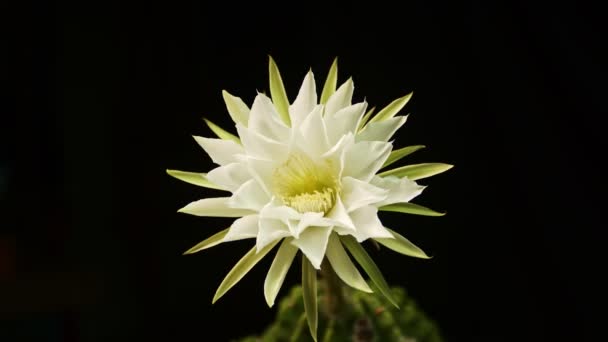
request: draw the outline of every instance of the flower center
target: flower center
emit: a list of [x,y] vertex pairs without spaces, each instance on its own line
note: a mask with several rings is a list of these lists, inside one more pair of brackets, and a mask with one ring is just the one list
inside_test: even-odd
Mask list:
[[283,201],[287,205],[302,213],[309,212],[322,212],[325,214],[333,208],[338,191],[338,182],[335,176],[336,172],[330,161],[324,161],[317,163],[303,153],[292,153],[287,161],[274,170],[273,179],[274,191]]

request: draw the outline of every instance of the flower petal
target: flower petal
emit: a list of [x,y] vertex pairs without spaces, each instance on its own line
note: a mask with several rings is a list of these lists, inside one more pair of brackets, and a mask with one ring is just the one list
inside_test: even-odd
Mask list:
[[265,160],[251,157],[247,157],[245,160],[247,164],[247,168],[249,172],[259,183],[267,194],[271,196],[272,192],[273,182],[273,172],[277,166],[277,162],[273,160]]
[[256,238],[258,232],[259,226],[259,215],[254,214],[245,216],[234,221],[225,237],[223,238],[223,242],[233,241],[251,238]]
[[324,217],[324,214],[320,212],[307,212],[303,213],[295,228],[294,238],[298,238],[303,231],[312,226],[323,226],[327,227],[332,226],[335,224],[333,220]]
[[223,165],[238,161],[236,160],[236,155],[245,153],[243,147],[235,142],[230,140],[217,139],[200,137],[201,136],[194,136],[195,141],[200,145],[211,158],[213,162],[219,165]]
[[251,179],[243,184],[230,198],[227,203],[232,208],[248,209],[256,211],[260,211],[270,200],[270,198],[255,179]]
[[332,114],[326,114],[324,117],[325,125],[327,128],[327,133],[330,144],[334,144],[344,135],[348,132],[355,134],[359,122],[367,107],[367,102],[362,102],[342,109]]
[[288,226],[283,222],[279,220],[275,219],[270,219],[261,217],[259,221],[259,228],[257,237],[256,242],[256,246],[258,251],[262,249],[266,246],[281,238],[290,236],[292,235]]
[[240,209],[229,207],[227,202],[231,197],[222,197],[218,198],[207,198],[192,202],[184,207],[178,210],[178,212],[199,216],[214,217],[239,217],[255,213],[254,211],[245,209]]
[[379,141],[362,141],[351,146],[345,151],[344,169],[341,176],[343,177],[350,176],[361,180],[365,182],[369,182],[382,166],[385,161],[388,157],[392,148],[392,144]]
[[267,160],[280,160],[286,158],[288,151],[288,146],[278,141],[269,138],[245,127],[237,123],[237,129],[245,150],[246,150],[248,155]]
[[350,215],[355,226],[356,230],[350,233],[358,240],[356,241],[361,242],[369,238],[392,238],[393,236],[381,223],[377,215],[377,208],[373,206],[366,206],[352,212]]
[[259,93],[255,98],[251,110],[247,128],[269,139],[281,142],[289,140],[290,128],[282,122],[272,102],[266,95]]
[[329,149],[330,145],[328,141],[327,132],[325,122],[322,117],[323,106],[316,106],[308,116],[304,119],[299,127],[299,131],[300,135],[298,145],[311,156],[316,156],[321,155]]
[[351,212],[362,207],[380,202],[381,202],[386,198],[389,191],[384,189],[351,177],[344,177],[341,182],[342,184],[341,197],[347,212]]
[[326,217],[332,220],[336,226],[335,229],[340,232],[339,228],[343,228],[346,230],[351,231],[355,230],[355,226],[344,205],[340,197],[341,196],[337,196],[334,206],[331,211],[327,213]]
[[305,77],[298,94],[295,100],[289,109],[292,125],[293,127],[297,127],[311,112],[317,104],[317,98],[315,80],[312,71],[309,71]]
[[331,96],[328,100],[325,107],[325,115],[331,115],[342,109],[351,105],[352,97],[354,90],[354,85],[351,77],[346,82],[339,87]]
[[406,177],[402,178],[394,177],[396,176],[382,177],[377,176],[372,179],[371,184],[384,189],[388,191],[387,197],[374,205],[378,207],[395,203],[408,202],[417,196],[421,194],[425,187],[419,185],[414,181],[410,180]]
[[218,167],[210,171],[207,175],[207,179],[211,182],[223,188],[232,192],[236,191],[241,185],[252,178],[251,174],[248,171],[246,164],[237,162]]
[[329,235],[332,232],[331,227],[310,227],[300,234],[299,239],[295,239],[291,242],[300,249],[306,256],[311,263],[316,269],[320,269],[320,266],[326,251]]
[[359,141],[388,141],[393,135],[407,120],[407,116],[398,116],[392,118],[381,121],[368,123],[362,131],[357,135],[356,140]]
[[250,110],[246,104],[238,97],[232,95],[225,90],[221,92],[230,116],[235,123],[239,123],[245,125],[247,125]]

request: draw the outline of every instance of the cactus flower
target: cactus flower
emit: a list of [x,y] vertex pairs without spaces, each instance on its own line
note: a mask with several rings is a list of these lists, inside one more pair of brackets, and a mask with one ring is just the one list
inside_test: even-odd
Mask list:
[[288,99],[275,61],[269,58],[270,97],[259,92],[250,108],[239,98],[224,91],[223,96],[236,133],[231,133],[206,120],[217,138],[193,137],[217,166],[206,174],[168,170],[170,175],[193,184],[226,191],[226,196],[199,199],[181,208],[179,212],[198,216],[235,218],[229,228],[210,237],[185,253],[193,253],[219,244],[242,239],[253,239],[254,246],[227,275],[213,298],[214,303],[233,286],[260,260],[278,245],[277,253],[265,279],[264,294],[268,305],[272,306],[297,252],[302,252],[303,286],[310,331],[316,339],[317,312],[316,303],[316,269],[329,266],[345,284],[362,291],[372,291],[349,256],[356,260],[381,292],[391,301],[391,294],[377,267],[360,244],[370,239],[400,253],[421,258],[429,258],[424,252],[398,233],[384,226],[378,216],[379,210],[434,216],[443,214],[409,202],[425,189],[415,181],[446,171],[452,165],[437,163],[415,164],[384,170],[393,163],[424,146],[411,146],[395,150],[391,137],[406,122],[407,116],[396,115],[410,99],[411,93],[396,100],[374,115],[365,101],[352,103],[354,85],[351,78],[337,88],[337,62],[333,63],[320,96],[317,94],[315,78],[311,70],[306,74],[296,97],[291,103]]

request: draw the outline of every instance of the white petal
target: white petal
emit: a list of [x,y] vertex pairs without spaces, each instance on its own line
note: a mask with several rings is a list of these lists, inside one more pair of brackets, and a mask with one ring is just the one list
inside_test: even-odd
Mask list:
[[264,190],[269,196],[272,194],[273,180],[273,172],[277,165],[277,161],[260,159],[251,157],[247,157],[246,160],[248,170],[251,175],[257,180]]
[[296,142],[300,148],[312,156],[318,156],[324,153],[329,149],[330,145],[328,142],[326,127],[322,116],[323,106],[320,105],[315,107],[312,111],[304,120],[299,127],[300,136],[299,141]]
[[239,217],[255,213],[254,211],[245,209],[239,209],[228,207],[227,201],[231,198],[227,197],[221,197],[219,198],[207,198],[192,202],[184,207],[178,210],[178,212],[199,216],[216,217]]
[[341,109],[351,105],[352,97],[354,90],[354,85],[352,79],[349,79],[337,89],[335,93],[331,95],[326,104],[325,111],[325,115],[331,115],[335,113]]
[[233,192],[237,190],[241,185],[247,181],[252,178],[252,177],[248,171],[246,163],[231,163],[226,165],[218,167],[210,171],[207,175],[207,179],[213,183],[218,185],[227,190]]
[[325,216],[330,219],[335,223],[336,227],[340,227],[350,231],[355,230],[355,226],[349,215],[346,210],[339,195],[337,196],[335,205],[330,212]]
[[261,218],[277,219],[282,221],[287,224],[288,220],[298,220],[301,218],[302,214],[298,212],[294,209],[290,207],[283,205],[277,205],[274,203],[270,203],[264,207],[260,212]]
[[388,190],[387,196],[384,200],[374,204],[377,208],[378,207],[395,203],[408,202],[417,196],[423,191],[425,187],[419,185],[414,181],[410,180],[406,177],[400,178],[392,176],[386,177],[379,177],[377,176],[372,179],[371,183],[378,187]]
[[305,77],[298,94],[295,100],[289,109],[292,125],[293,127],[297,127],[311,112],[315,107],[317,103],[317,98],[315,81],[313,73],[310,70]]
[[274,219],[260,218],[259,223],[259,228],[256,243],[257,250],[259,251],[271,243],[281,238],[291,236],[291,233],[287,225],[283,222],[279,220]]
[[286,144],[269,138],[247,128],[237,123],[237,130],[247,154],[259,158],[267,160],[278,160],[285,159],[289,150]]
[[219,165],[224,165],[238,161],[236,160],[236,155],[245,153],[242,146],[231,140],[216,139],[200,137],[201,136],[193,136],[196,141],[205,151],[211,158],[213,162]]
[[375,186],[369,183],[361,181],[351,177],[344,177],[341,182],[342,185],[341,190],[341,197],[347,212],[351,212],[364,206],[377,203],[382,201],[386,198],[389,191],[380,187]]
[[331,159],[338,167],[338,177],[341,178],[345,164],[345,159],[346,151],[351,148],[354,144],[354,134],[349,133],[344,136],[332,147],[328,151],[322,155],[322,158]]
[[324,213],[309,212],[302,214],[302,215],[296,227],[294,237],[298,238],[300,234],[308,228],[312,226],[323,226],[328,227],[333,225],[335,223],[331,220],[323,217]]
[[251,179],[243,184],[230,198],[227,203],[232,208],[248,209],[256,211],[260,211],[270,200],[270,198],[255,179]]
[[232,95],[223,89],[222,93],[228,112],[232,119],[236,123],[240,123],[244,125],[247,125],[249,114],[249,109],[245,103],[238,97]]
[[250,114],[247,128],[267,138],[280,142],[289,140],[290,128],[285,125],[281,120],[271,100],[265,95],[260,93],[256,97],[252,106]]
[[316,269],[320,269],[321,263],[324,257],[327,246],[329,236],[331,232],[331,227],[309,227],[300,235],[298,239],[295,239],[291,242],[300,249],[306,256],[311,263]]
[[345,153],[344,168],[342,175],[342,177],[350,176],[361,180],[365,182],[369,182],[382,166],[390,154],[392,148],[392,144],[378,141],[362,141],[351,146]]
[[352,212],[350,215],[357,230],[351,233],[357,240],[359,243],[369,238],[393,238],[393,236],[381,223],[377,215],[377,208],[373,206],[366,206]]
[[393,135],[407,120],[407,116],[397,116],[392,118],[381,121],[370,123],[366,125],[365,129],[358,134],[356,138],[357,141],[388,141]]
[[324,117],[325,125],[327,128],[327,134],[331,145],[335,144],[341,137],[349,132],[355,134],[360,121],[367,107],[367,102],[362,102],[342,109],[333,114],[326,114]]
[[259,217],[257,214],[245,216],[234,221],[225,237],[224,236],[223,242],[234,241],[243,239],[254,238],[257,236],[259,227]]

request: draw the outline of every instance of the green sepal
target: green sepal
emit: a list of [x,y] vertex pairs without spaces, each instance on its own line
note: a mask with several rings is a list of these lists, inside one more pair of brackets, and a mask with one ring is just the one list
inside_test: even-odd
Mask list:
[[241,144],[239,137],[223,129],[214,123],[209,120],[205,118],[203,118],[203,119],[207,125],[214,133],[214,134],[221,139],[226,140],[231,140],[239,144]]
[[384,108],[376,115],[370,120],[370,123],[385,120],[394,117],[409,101],[413,94],[412,92],[404,96],[395,100],[388,105]]
[[359,124],[357,131],[358,132],[362,131],[368,121],[375,111],[376,107],[375,106],[371,108],[364,114],[364,115]]
[[411,180],[416,180],[425,178],[433,176],[444,172],[452,168],[453,165],[441,163],[424,163],[420,164],[416,164],[408,165],[382,172],[383,173],[377,174],[381,177],[393,176],[402,177],[407,177]]
[[226,190],[218,185],[211,183],[207,178],[205,173],[200,173],[183,171],[177,170],[167,169],[166,171],[168,175],[185,182],[202,187],[220,190]]
[[395,300],[387,283],[379,269],[372,259],[362,246],[357,242],[355,238],[349,235],[341,236],[341,241],[347,248],[351,254],[369,276],[372,281],[378,288],[381,293],[385,296],[388,301],[396,307],[399,307],[396,300]]
[[317,278],[316,271],[306,256],[302,254],[302,286],[304,307],[311,335],[315,342],[317,341],[318,317],[317,288]]
[[372,291],[355,266],[344,249],[337,234],[336,233],[332,233],[329,238],[326,253],[326,257],[334,271],[341,280],[348,285],[356,289],[364,292],[371,293]]
[[321,95],[320,104],[326,104],[330,97],[335,93],[337,84],[338,62],[337,56],[332,63],[327,76]]
[[287,273],[298,251],[297,247],[291,244],[292,238],[286,238],[279,248],[267,274],[264,285],[264,293],[266,301],[269,307],[273,307],[277,295],[283,283]]
[[218,288],[211,303],[214,303],[218,300],[247,274],[270,250],[277,245],[280,240],[277,240],[266,246],[258,252],[256,247],[254,247],[237,262],[237,263],[226,276]]
[[227,108],[228,112],[232,119],[236,123],[240,123],[246,127],[247,127],[248,123],[248,119],[250,110],[248,106],[245,104],[241,98],[234,96],[225,90],[223,90],[222,95]]
[[291,124],[289,113],[289,102],[282,79],[278,68],[275,62],[271,56],[269,56],[269,80],[271,97],[274,105],[277,110],[279,115],[287,126],[290,126]]
[[379,207],[378,210],[381,211],[386,211],[397,212],[416,215],[429,216],[433,216],[435,217],[440,216],[444,216],[445,214],[417,204],[405,202],[400,203],[396,203]]
[[182,254],[184,255],[191,254],[213,247],[223,242],[224,237],[226,236],[229,231],[229,228],[215,234],[201,242],[197,244]]
[[382,167],[382,168],[386,167],[415,152],[426,147],[427,146],[421,145],[412,145],[414,146],[409,146],[395,150],[391,151],[390,155],[384,163]]
[[392,233],[395,239],[387,238],[374,238],[374,240],[388,248],[401,254],[413,257],[425,259],[430,259],[430,257],[421,249],[404,237],[396,232],[392,230],[387,228],[387,230]]

